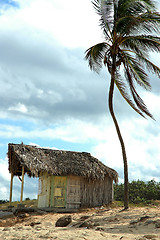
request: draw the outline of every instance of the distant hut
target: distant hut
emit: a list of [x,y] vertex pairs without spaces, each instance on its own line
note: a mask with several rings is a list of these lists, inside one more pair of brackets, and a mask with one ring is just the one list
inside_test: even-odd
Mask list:
[[[35,146],[20,144],[9,144],[8,147],[9,171],[11,174],[11,183],[14,176],[22,176],[22,183],[26,172],[31,177],[39,177],[38,207],[51,207],[56,208],[77,209],[80,207],[92,207],[104,205],[111,203],[113,199],[113,181],[118,182],[118,175],[116,171],[106,166],[97,159],[93,157],[90,153],[48,149],[46,148],[40,148]],[[23,194],[23,183],[22,185],[21,196],[21,201]],[[10,201],[12,194],[12,189],[10,192]],[[12,188],[12,182],[11,184],[11,190]]]

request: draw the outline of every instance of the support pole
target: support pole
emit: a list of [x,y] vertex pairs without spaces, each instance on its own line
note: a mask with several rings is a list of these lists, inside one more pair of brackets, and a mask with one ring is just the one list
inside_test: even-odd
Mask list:
[[20,202],[22,202],[23,198],[23,193],[24,179],[24,166],[22,166],[22,177],[21,190],[21,195]]
[[12,195],[13,181],[13,175],[14,177],[13,173],[11,173],[11,177],[10,186],[10,194],[9,201],[9,205],[11,205],[12,199]]

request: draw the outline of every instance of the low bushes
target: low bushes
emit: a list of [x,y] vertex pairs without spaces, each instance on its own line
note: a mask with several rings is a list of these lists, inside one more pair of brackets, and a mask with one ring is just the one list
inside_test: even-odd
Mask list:
[[[134,204],[145,203],[147,204],[152,203],[153,200],[160,200],[160,181],[159,183],[154,180],[153,180],[146,182],[139,180],[135,181],[133,181],[129,183],[129,202]],[[117,184],[115,185],[114,186],[114,199],[117,201],[123,201],[124,188],[124,184]]]

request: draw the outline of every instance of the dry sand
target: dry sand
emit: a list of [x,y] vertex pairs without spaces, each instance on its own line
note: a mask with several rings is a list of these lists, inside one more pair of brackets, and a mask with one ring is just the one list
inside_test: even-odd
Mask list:
[[34,213],[30,214],[22,214],[16,217],[9,217],[0,221],[0,240],[5,240],[3,239],[11,240],[9,239],[16,240],[50,239],[63,240],[65,239],[70,240],[113,240],[130,240],[134,239],[139,240],[145,240],[150,239],[155,240],[160,239],[160,207],[153,207],[151,208],[147,207],[141,208],[131,208],[126,211],[120,211],[120,208],[108,209],[103,208],[101,209],[88,209],[79,213],[67,214],[72,216],[72,222],[66,227],[55,227],[55,224],[58,219],[66,214],[49,213],[41,214]]

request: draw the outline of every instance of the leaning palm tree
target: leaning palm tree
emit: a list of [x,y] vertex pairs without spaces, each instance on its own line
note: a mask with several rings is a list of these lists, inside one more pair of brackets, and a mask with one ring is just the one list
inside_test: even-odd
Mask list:
[[124,209],[128,209],[128,166],[125,146],[116,117],[115,116],[113,108],[113,98],[115,84],[122,96],[137,113],[144,117],[146,116],[153,117],[148,110],[145,104],[137,92],[135,85],[135,82],[149,91],[151,88],[147,71],[148,70],[155,74],[160,78],[160,68],[149,60],[149,52],[152,51],[160,52],[160,37],[158,36],[160,27],[160,14],[156,10],[154,1],[150,0],[93,0],[93,5],[100,17],[100,25],[104,34],[104,42],[95,45],[86,50],[85,55],[85,59],[88,60],[90,69],[99,72],[103,65],[104,64],[106,66],[111,77],[110,84],[108,102],[109,100],[109,110],[116,128],[122,151],[124,167]]

